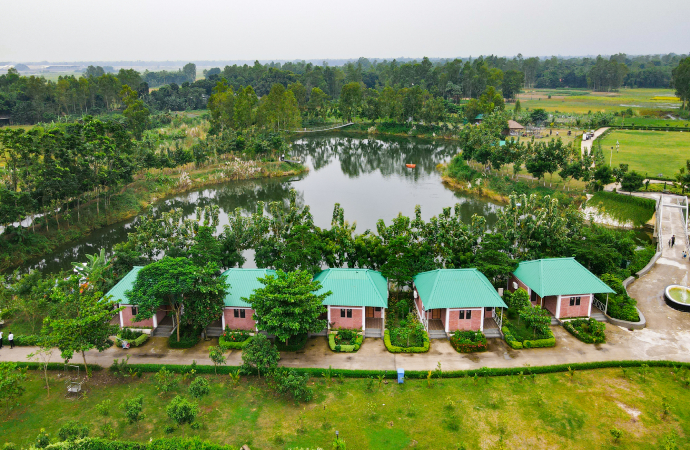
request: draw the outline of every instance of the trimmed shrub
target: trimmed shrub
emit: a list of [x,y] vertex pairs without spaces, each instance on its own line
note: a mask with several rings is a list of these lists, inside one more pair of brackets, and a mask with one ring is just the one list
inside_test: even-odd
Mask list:
[[139,347],[149,340],[149,335],[145,333],[139,331],[135,331],[127,328],[123,328],[118,334],[116,338],[115,342],[118,347],[122,347],[122,342],[127,341],[131,347]]
[[603,343],[607,340],[604,333],[605,325],[593,319],[589,318],[590,319],[580,319],[568,320],[563,322],[563,328],[565,329],[581,341],[587,343]]
[[301,375],[293,369],[280,369],[275,372],[273,376],[273,383],[275,383],[276,389],[280,394],[286,394],[291,396],[297,401],[309,402],[313,397],[313,393],[312,389],[308,387],[307,383],[309,378],[309,374],[303,374]]
[[466,331],[456,330],[449,340],[451,344],[459,353],[481,352],[486,351],[488,346],[487,339],[481,331]]
[[502,331],[507,344],[513,349],[532,348],[538,348],[555,347],[555,338],[553,334],[550,329],[548,331],[549,337],[541,339],[518,341],[515,337],[511,332],[507,326],[503,326]]
[[356,333],[354,338],[347,340],[353,344],[345,344],[341,341],[337,343],[337,337],[341,332],[342,330],[335,333],[331,333],[328,335],[329,345],[330,349],[335,352],[357,352],[363,343],[364,337]]
[[392,353],[424,353],[429,351],[430,345],[428,334],[424,331],[423,338],[423,345],[420,347],[403,347],[395,346],[391,344],[390,336],[390,332],[387,328],[384,332],[384,343],[388,351]]
[[219,341],[219,346],[224,350],[241,350],[250,342],[254,339],[254,336],[249,336],[243,341],[231,341],[227,340],[225,336],[220,336]]

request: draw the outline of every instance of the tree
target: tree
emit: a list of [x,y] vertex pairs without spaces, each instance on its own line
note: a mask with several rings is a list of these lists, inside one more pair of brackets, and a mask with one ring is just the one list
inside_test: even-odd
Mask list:
[[188,63],[183,67],[182,71],[189,82],[192,83],[196,80],[196,75],[197,69],[195,64],[193,63]]
[[600,190],[606,185],[612,183],[615,179],[611,167],[607,165],[599,165],[594,171],[592,177],[595,183],[596,190]]
[[318,281],[312,281],[312,274],[306,271],[285,272],[279,269],[275,276],[271,275],[257,279],[265,286],[256,290],[248,300],[255,312],[253,317],[256,322],[256,328],[276,336],[281,341],[287,343],[290,338],[299,335],[323,330],[327,325],[327,321],[318,317],[326,311],[323,302],[331,293],[330,291],[316,295],[315,292],[322,288]]
[[[522,72],[515,70],[509,70],[504,73],[502,85],[502,89],[503,97],[507,99],[512,99],[516,97],[521,91],[524,84],[524,75]],[[516,108],[517,110],[517,103]]]
[[536,337],[537,332],[542,335],[547,334],[548,327],[551,322],[551,318],[549,312],[544,308],[537,306],[535,307],[530,306],[522,308],[519,312],[519,316],[525,321],[527,325],[533,329],[533,337]]
[[217,268],[212,262],[200,268],[187,258],[175,258],[166,256],[159,261],[148,265],[139,271],[132,290],[125,293],[131,303],[139,306],[139,312],[135,320],[142,320],[152,317],[161,306],[167,305],[173,312],[177,326],[177,341],[180,339],[180,328],[182,309],[185,308],[185,321],[193,325],[204,327],[221,315],[227,286],[223,278],[216,276]]
[[222,78],[222,81],[218,81],[216,85],[213,89],[213,93],[210,95],[207,106],[211,114],[210,121],[216,131],[222,131],[227,128],[231,128],[234,123],[234,111],[235,97],[232,86],[229,86],[226,80]]
[[631,192],[641,189],[644,184],[644,176],[640,174],[635,171],[631,171],[624,175],[621,181],[621,188],[625,191]]
[[241,130],[247,129],[254,123],[255,115],[254,109],[258,101],[256,94],[252,86],[248,86],[239,91],[236,97],[234,108],[234,123],[237,128]]
[[690,158],[686,162],[686,167],[681,167],[676,175],[676,179],[680,185],[682,190],[682,194],[684,194],[686,189],[690,189]]
[[352,82],[343,86],[340,95],[340,99],[339,106],[345,120],[351,122],[360,105],[362,98],[362,89],[360,84],[356,82]]
[[226,364],[226,358],[223,352],[223,349],[219,346],[210,346],[209,349],[209,357],[214,365],[214,373],[218,374],[217,373],[217,366],[222,364]]
[[680,61],[679,65],[672,70],[672,85],[675,89],[675,93],[680,99],[682,103],[682,108],[686,108],[690,109],[690,57],[687,57]]
[[324,119],[326,114],[327,108],[328,95],[319,88],[314,86],[311,91],[309,98],[309,101],[307,106],[309,113],[313,116],[321,115]]
[[256,368],[260,378],[262,370],[265,373],[274,370],[277,366],[280,356],[278,351],[264,335],[259,333],[245,346],[242,352],[243,367],[249,370]]
[[47,333],[61,351],[62,358],[68,360],[72,358],[75,352],[81,353],[88,377],[89,370],[85,356],[85,352],[95,348],[100,352],[110,348],[112,344],[108,338],[117,332],[118,326],[111,324],[112,317],[125,307],[118,308],[116,302],[103,296],[102,292],[81,286],[79,276],[73,276],[63,285],[58,285],[52,290],[51,299],[57,304],[55,309],[50,316],[45,319],[43,331]]
[[25,387],[23,385],[26,379],[26,369],[19,369],[16,363],[10,362],[0,362],[0,401],[5,403],[6,413],[15,405],[19,397],[21,397],[25,391]]
[[53,353],[53,341],[47,336],[41,340],[40,344],[36,350],[28,355],[27,354],[27,359],[38,362],[39,366],[43,372],[48,397],[50,394],[50,387],[48,377],[48,369]]
[[496,285],[505,286],[505,281],[513,271],[517,268],[518,262],[511,257],[509,243],[502,234],[494,233],[486,233],[482,238],[481,249],[477,251],[475,258],[472,264],[475,267]]
[[143,395],[139,395],[133,398],[124,400],[120,405],[120,407],[123,411],[130,424],[136,423],[145,418],[145,415],[141,413],[143,408]]
[[612,171],[614,177],[617,183],[621,183],[621,182],[623,178],[627,173],[629,168],[628,164],[623,164],[621,163],[618,168],[613,168]]
[[144,102],[138,99],[138,93],[129,86],[125,84],[120,92],[123,103],[127,106],[123,113],[127,121],[128,128],[131,129],[137,139],[141,139],[143,131],[147,129],[149,125],[149,109],[145,107]]
[[540,123],[545,121],[548,119],[548,115],[545,110],[540,108],[535,108],[537,109],[532,110],[530,114],[530,118],[532,122],[536,123]]

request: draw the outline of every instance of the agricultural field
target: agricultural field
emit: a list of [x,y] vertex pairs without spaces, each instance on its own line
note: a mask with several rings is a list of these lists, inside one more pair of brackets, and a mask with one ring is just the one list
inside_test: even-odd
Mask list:
[[573,113],[585,114],[591,111],[617,112],[631,108],[639,114],[644,114],[658,110],[672,110],[681,107],[681,102],[676,98],[673,89],[621,89],[617,92],[595,92],[587,90],[580,90],[530,89],[518,95],[522,107],[531,109],[540,108],[550,112]]
[[690,132],[690,121],[684,120],[665,118],[631,117],[614,117],[614,125],[624,126],[647,127],[656,127],[679,128]]
[[[629,164],[629,169],[652,177],[673,178],[680,168],[685,166],[685,161],[690,158],[690,133],[680,132],[646,131],[630,130],[616,130],[606,135],[601,141],[602,148],[607,161],[612,159],[612,166],[616,167],[621,163]],[[615,150],[616,141],[620,143],[619,152]],[[611,147],[615,147],[612,153],[611,157]]]
[[[72,419],[89,426],[90,436],[99,437],[104,429],[115,439],[142,441],[161,437],[196,436],[212,442],[230,444],[237,447],[247,443],[253,450],[330,447],[337,430],[349,449],[391,450],[408,448],[423,449],[492,449],[515,448],[550,449],[667,448],[690,449],[690,389],[684,386],[688,369],[656,368],[604,369],[530,376],[412,380],[398,386],[393,380],[313,378],[309,383],[316,393],[311,403],[297,403],[275,394],[263,379],[242,377],[235,387],[227,375],[205,376],[210,383],[210,394],[199,399],[198,427],[182,426],[175,429],[166,415],[166,406],[177,394],[189,398],[188,387],[191,377],[166,394],[157,392],[153,375],[145,374],[140,378],[115,379],[109,371],[95,372],[86,396],[78,401],[64,399],[64,383],[51,373],[51,392],[49,397],[39,373],[30,371],[26,394],[20,399],[21,405],[11,411],[0,425],[0,441],[29,446],[43,427],[54,440],[60,427]],[[125,419],[120,402],[143,394],[143,421],[130,426]],[[111,400],[105,416],[95,407],[106,399]]]

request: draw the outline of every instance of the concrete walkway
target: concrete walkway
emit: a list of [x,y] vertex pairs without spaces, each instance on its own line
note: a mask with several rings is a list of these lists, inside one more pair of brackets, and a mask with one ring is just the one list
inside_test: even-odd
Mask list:
[[586,140],[583,139],[581,142],[581,153],[583,156],[587,154],[591,151],[593,143],[599,136],[609,129],[609,127],[604,127],[595,131],[592,139]]
[[[554,348],[511,350],[502,339],[490,339],[489,351],[477,354],[458,354],[446,340],[432,340],[430,352],[423,354],[392,354],[387,352],[381,339],[367,338],[358,353],[351,354],[331,352],[324,336],[310,339],[305,350],[297,353],[285,353],[281,355],[281,364],[290,367],[306,367],[381,370],[394,370],[401,367],[408,370],[434,370],[440,361],[444,370],[474,369],[484,367],[518,367],[614,360],[669,360],[690,362],[690,313],[682,313],[667,307],[663,299],[663,292],[666,286],[688,281],[690,263],[681,256],[684,238],[680,208],[663,208],[662,235],[665,241],[662,256],[651,271],[630,285],[628,290],[647,320],[647,328],[633,332],[607,323],[606,329],[607,343],[599,345],[583,344],[559,326],[551,327],[557,340]],[[114,359],[124,358],[129,355],[131,364],[191,364],[194,360],[199,364],[211,364],[208,354],[208,347],[216,344],[215,340],[201,343],[194,348],[185,350],[168,349],[166,338],[152,338],[143,347],[126,350],[114,347],[103,352],[91,351],[87,353],[87,362],[109,367]],[[31,347],[16,347],[10,350],[6,345],[0,352],[0,361],[27,361],[27,355],[36,349]],[[227,364],[236,366],[242,363],[240,350],[227,353]],[[677,202],[678,196],[664,195],[664,204]],[[676,247],[668,248],[668,236],[676,235]],[[59,352],[55,350],[52,362],[61,362]],[[83,362],[80,355],[72,360],[77,363]]]

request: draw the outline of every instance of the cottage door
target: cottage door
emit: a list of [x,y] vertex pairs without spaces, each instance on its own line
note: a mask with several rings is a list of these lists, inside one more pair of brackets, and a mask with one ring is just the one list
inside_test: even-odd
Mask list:
[[431,312],[431,319],[441,319],[441,310],[439,309],[432,309]]
[[365,317],[368,318],[373,318],[374,316],[374,308],[372,307],[365,307]]

